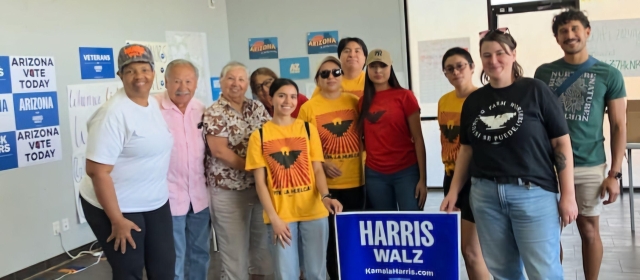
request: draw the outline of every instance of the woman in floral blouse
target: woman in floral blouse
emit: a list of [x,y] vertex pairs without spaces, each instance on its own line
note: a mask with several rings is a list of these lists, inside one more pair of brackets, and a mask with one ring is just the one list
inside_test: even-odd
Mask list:
[[217,237],[224,272],[228,279],[252,279],[261,279],[272,272],[267,245],[266,228],[263,218],[263,209],[255,189],[255,181],[252,175],[244,170],[249,136],[271,118],[265,108],[259,101],[246,98],[245,94],[249,84],[248,74],[245,66],[237,62],[231,62],[224,67],[220,76],[222,95],[205,112],[203,121],[209,152],[207,153],[205,163],[207,182],[210,195],[212,220]]

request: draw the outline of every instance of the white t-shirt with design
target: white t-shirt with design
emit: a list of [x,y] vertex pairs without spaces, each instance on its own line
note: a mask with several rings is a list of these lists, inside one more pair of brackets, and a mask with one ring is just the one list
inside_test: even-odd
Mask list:
[[[87,159],[98,163],[115,166],[110,174],[113,181],[118,202],[121,212],[126,213],[145,212],[158,209],[168,201],[169,194],[167,180],[171,149],[173,145],[173,138],[164,119],[161,114],[158,103],[151,95],[148,99],[149,105],[144,107],[133,102],[124,92],[120,91],[113,96],[92,115],[87,123],[88,135],[86,153]],[[103,209],[97,199],[91,178],[85,175],[80,187],[80,194],[88,202],[94,206]]]

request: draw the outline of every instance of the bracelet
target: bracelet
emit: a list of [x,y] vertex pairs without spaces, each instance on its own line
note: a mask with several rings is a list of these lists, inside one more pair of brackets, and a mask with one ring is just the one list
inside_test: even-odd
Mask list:
[[328,197],[328,198],[332,198],[332,196],[329,192],[328,194],[322,196],[321,200],[323,201],[324,199]]

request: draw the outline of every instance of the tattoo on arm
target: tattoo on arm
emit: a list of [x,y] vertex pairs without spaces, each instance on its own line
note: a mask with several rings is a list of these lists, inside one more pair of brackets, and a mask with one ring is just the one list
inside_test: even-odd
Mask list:
[[566,159],[565,155],[561,152],[559,152],[559,151],[555,153],[555,161],[557,172],[559,172],[563,171],[566,167]]

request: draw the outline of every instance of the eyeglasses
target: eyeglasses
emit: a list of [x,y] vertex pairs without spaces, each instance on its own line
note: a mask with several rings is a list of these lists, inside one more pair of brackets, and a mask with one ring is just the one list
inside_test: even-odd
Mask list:
[[338,69],[327,70],[323,70],[319,72],[320,77],[324,79],[330,78],[329,77],[330,73],[331,74],[336,78],[342,75],[342,70],[338,68]]
[[454,74],[454,71],[457,70],[460,72],[469,64],[467,63],[459,63],[454,66],[450,65],[444,68],[443,71],[446,74]]
[[508,27],[502,27],[500,28],[491,30],[487,30],[480,32],[479,33],[480,39],[484,38],[487,35],[491,33],[496,32],[502,34],[509,34],[509,30]]
[[263,82],[264,83],[262,83],[258,85],[262,88],[266,88],[265,87],[268,89],[271,85],[274,80],[275,79],[268,79]]

